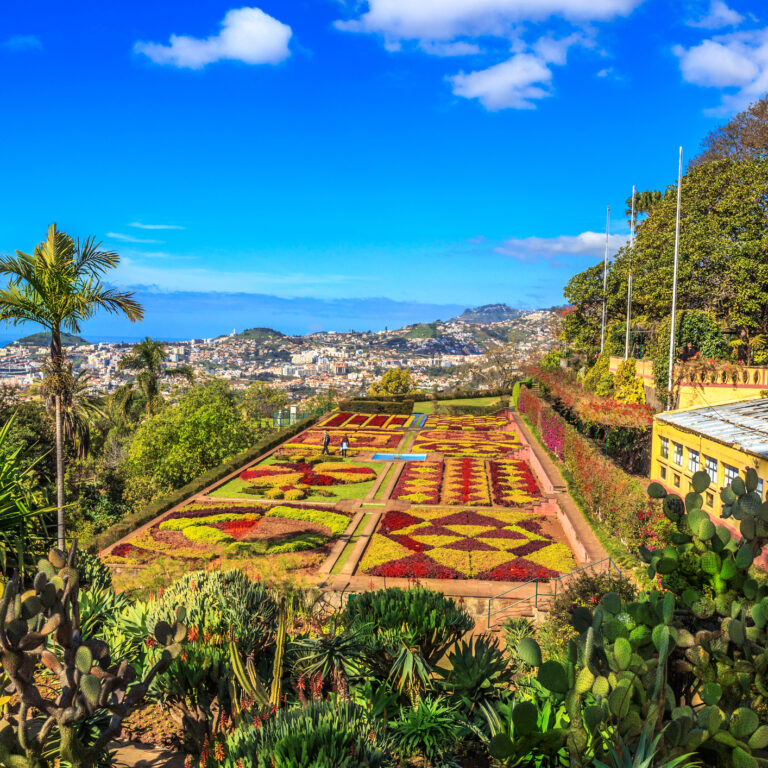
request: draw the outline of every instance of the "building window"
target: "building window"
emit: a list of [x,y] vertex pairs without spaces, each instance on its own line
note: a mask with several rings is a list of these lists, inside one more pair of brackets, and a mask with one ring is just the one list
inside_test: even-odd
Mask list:
[[724,464],[724,485],[727,486],[731,485],[735,479],[739,477],[739,473],[738,469],[729,465]]
[[718,463],[716,459],[709,457],[705,457],[705,470],[709,476],[711,482],[715,484],[717,483],[718,467]]
[[690,472],[694,473],[698,471],[700,458],[699,452],[691,449],[689,449],[689,455],[688,468]]
[[674,451],[673,460],[676,465],[682,466],[683,460],[683,446],[677,443],[673,443]]
[[666,479],[667,471],[665,466],[661,465],[660,466],[660,475],[661,479]]
[[679,488],[680,486],[680,475],[676,474],[675,474],[673,479],[674,485],[674,486]]
[[664,459],[669,457],[669,439],[665,437],[660,438],[661,450],[661,455]]
[[706,497],[706,505],[711,507],[713,504],[714,498],[713,494],[707,492]]
[[757,486],[756,491],[760,496],[762,499],[763,495],[763,480],[759,477]]

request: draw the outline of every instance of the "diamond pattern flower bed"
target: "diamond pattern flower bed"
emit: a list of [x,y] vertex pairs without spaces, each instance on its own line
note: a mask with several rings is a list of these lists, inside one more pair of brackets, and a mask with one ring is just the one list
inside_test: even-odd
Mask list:
[[479,511],[411,508],[407,512],[391,511],[385,514],[360,563],[360,570],[372,576],[387,577],[510,581],[547,580],[574,569],[576,565],[569,547],[555,538],[535,514],[521,511]]
[[484,431],[440,430],[422,430],[418,435],[413,447],[413,451],[441,453],[446,456],[464,456],[480,458],[497,458],[509,455],[520,449],[522,445],[515,432],[494,430]]
[[443,462],[409,462],[405,464],[397,483],[390,498],[416,503],[439,504],[441,483],[443,472]]
[[431,430],[456,431],[460,430],[465,431],[479,431],[498,430],[509,424],[507,419],[504,415],[494,416],[477,417],[471,416],[451,416],[429,415],[425,424],[425,428]]

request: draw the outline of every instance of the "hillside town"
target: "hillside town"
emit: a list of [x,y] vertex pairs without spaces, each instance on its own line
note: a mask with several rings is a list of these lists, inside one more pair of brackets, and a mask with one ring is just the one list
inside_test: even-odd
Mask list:
[[[388,368],[410,367],[419,389],[445,391],[470,382],[473,369],[491,344],[504,344],[522,364],[547,352],[555,342],[556,310],[517,311],[503,305],[488,305],[465,313],[449,320],[410,325],[402,328],[363,332],[322,332],[301,336],[289,336],[268,328],[256,328],[208,339],[194,339],[166,344],[166,367],[189,365],[200,382],[214,378],[229,380],[235,389],[243,389],[256,380],[266,381],[297,399],[330,389],[349,394],[361,393]],[[94,391],[109,393],[131,380],[133,373],[120,369],[120,360],[132,350],[132,344],[108,342],[92,343],[73,337],[69,348],[75,373],[87,372]],[[48,344],[37,335],[27,344],[23,339],[0,349],[0,382],[23,389],[42,379],[43,362],[50,353]]]

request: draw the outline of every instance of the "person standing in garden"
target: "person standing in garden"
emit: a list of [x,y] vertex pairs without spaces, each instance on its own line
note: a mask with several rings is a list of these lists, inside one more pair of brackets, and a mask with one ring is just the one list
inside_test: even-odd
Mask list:
[[330,455],[329,447],[330,443],[330,436],[327,430],[324,430],[322,443],[323,447],[322,450],[321,455]]
[[349,446],[349,436],[345,433],[341,439],[341,453],[342,457],[347,458],[347,453]]

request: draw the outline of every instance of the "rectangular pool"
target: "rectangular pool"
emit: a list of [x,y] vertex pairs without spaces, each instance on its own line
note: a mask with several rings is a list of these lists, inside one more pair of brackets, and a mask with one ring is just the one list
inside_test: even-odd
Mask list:
[[406,453],[402,454],[384,453],[377,453],[372,456],[373,460],[378,460],[391,461],[395,460],[402,461],[426,461],[426,454],[410,454]]

